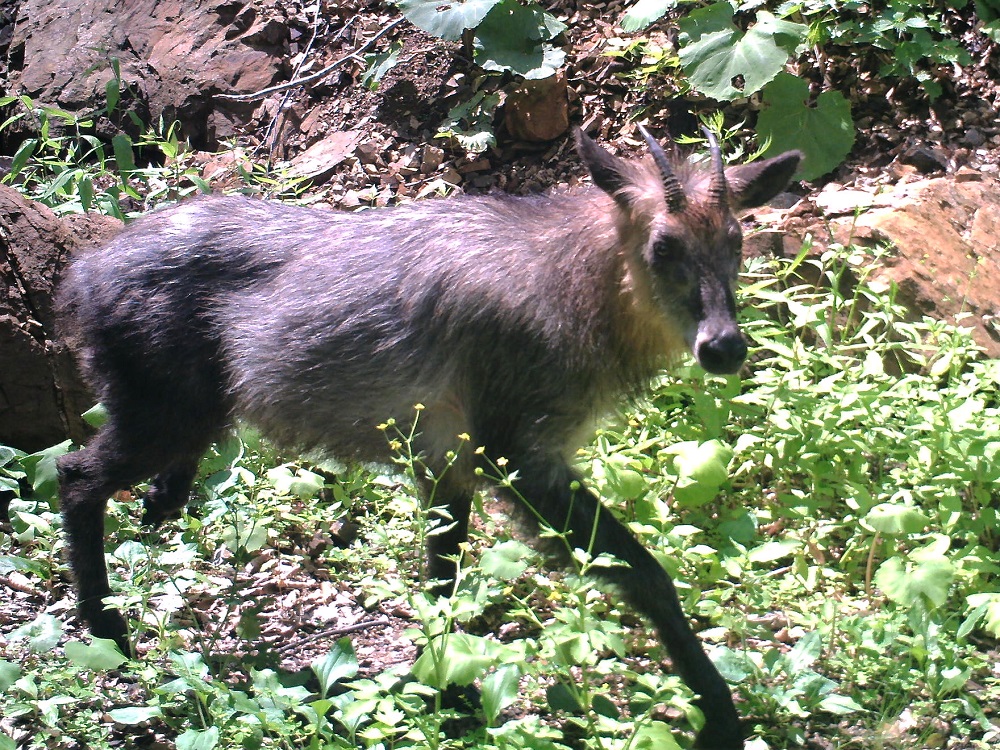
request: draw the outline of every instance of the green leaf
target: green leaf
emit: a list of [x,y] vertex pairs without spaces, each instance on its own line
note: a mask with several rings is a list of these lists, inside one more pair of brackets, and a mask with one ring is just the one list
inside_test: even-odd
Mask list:
[[20,667],[16,664],[4,660],[0,660],[0,693],[6,691],[21,675]]
[[219,745],[220,730],[214,726],[204,730],[188,729],[176,739],[176,746],[177,750],[213,750]]
[[68,641],[65,646],[65,652],[68,659],[73,663],[83,668],[98,671],[104,671],[117,668],[127,661],[127,657],[123,655],[114,641],[95,637],[90,645],[77,641]]
[[62,636],[63,630],[62,623],[52,615],[41,614],[32,622],[19,627],[7,635],[7,640],[12,641],[28,639],[30,650],[35,653],[46,653],[52,651],[57,645]]
[[33,155],[38,144],[37,139],[30,138],[24,140],[18,148],[13,157],[9,169],[9,174],[14,177],[20,172],[28,161]]
[[647,482],[642,473],[631,467],[632,461],[624,456],[615,455],[609,458],[604,467],[605,477],[608,489],[617,496],[626,500],[635,500],[647,491]]
[[642,30],[677,6],[678,0],[639,0],[626,12],[620,23],[624,32],[631,33]]
[[325,484],[324,478],[320,475],[305,469],[299,468],[292,472],[292,468],[288,466],[280,466],[267,471],[266,477],[273,485],[278,495],[293,495],[304,501],[310,500],[316,497]]
[[27,473],[27,477],[33,489],[38,497],[47,500],[54,500],[58,492],[58,482],[57,459],[69,452],[71,441],[67,440],[58,444],[32,454],[24,456],[21,462]]
[[802,548],[802,541],[791,539],[783,539],[766,542],[756,547],[748,553],[748,558],[751,562],[758,563],[771,563],[790,556]]
[[875,575],[875,583],[892,601],[907,607],[913,607],[922,596],[935,608],[942,607],[947,600],[950,587],[955,576],[954,565],[946,559],[925,560],[916,565],[899,557],[892,557],[881,565]]
[[97,403],[81,415],[85,422],[89,425],[96,428],[100,427],[107,421],[108,415],[106,408],[101,403]]
[[496,142],[492,122],[501,97],[497,93],[489,94],[485,91],[480,91],[466,102],[461,102],[451,109],[435,137],[442,138],[453,138],[464,148],[471,153],[481,153]]
[[710,651],[709,656],[715,666],[726,680],[733,683],[739,683],[753,673],[753,665],[747,655],[741,652],[737,652],[725,646],[718,646]]
[[653,721],[642,724],[636,732],[628,746],[634,750],[682,750],[674,738],[668,724],[661,721]]
[[620,712],[616,705],[608,698],[605,695],[595,694],[591,701],[591,707],[595,713],[606,718],[617,719],[620,717]]
[[714,499],[720,488],[728,479],[728,464],[733,455],[732,449],[721,441],[712,439],[704,442],[688,441],[672,446],[671,452],[676,452],[675,465],[679,479],[673,495],[680,505],[687,507],[697,507]]
[[793,675],[804,671],[818,659],[822,650],[822,640],[820,634],[814,630],[802,636],[786,656],[790,671]]
[[158,717],[162,716],[162,710],[157,706],[133,706],[109,710],[108,714],[113,721],[121,725],[134,726]]
[[693,87],[702,93],[717,99],[730,100],[751,95],[761,89],[783,69],[789,57],[806,37],[807,26],[782,20],[764,10],[757,14],[757,23],[751,25],[745,34],[733,23],[734,9],[728,2],[718,2],[712,5],[694,10],[679,22],[681,46],[679,53],[682,67]]
[[501,0],[400,0],[397,4],[402,14],[413,24],[433,35],[448,41],[458,41],[466,29],[476,28],[486,16]]
[[465,687],[481,677],[487,670],[495,666],[500,656],[505,650],[500,644],[484,638],[464,633],[450,633],[439,638],[425,648],[412,667],[412,674],[426,685],[442,690],[453,684]]
[[564,62],[566,53],[546,42],[567,28],[535,4],[528,6],[522,5],[516,0],[502,0],[489,13],[476,30],[476,61],[484,70],[502,72],[509,71],[529,79],[541,79],[553,75]]
[[865,523],[878,532],[889,535],[904,535],[920,533],[931,523],[930,519],[927,515],[912,507],[898,504],[884,503],[872,508],[864,518]]
[[486,573],[502,580],[511,581],[522,575],[528,566],[526,559],[532,556],[532,550],[524,544],[516,540],[509,540],[498,543],[484,552],[480,562],[480,568]]
[[866,710],[850,696],[835,694],[831,694],[822,698],[818,705],[820,709],[834,715],[841,715]]
[[312,663],[311,668],[319,680],[323,695],[328,695],[337,681],[356,676],[358,669],[358,663],[356,654],[349,638],[343,637],[337,641],[333,648],[325,656],[318,659]]
[[967,635],[975,626],[981,622],[983,628],[994,637],[1000,637],[1000,593],[992,592],[971,594],[967,599],[968,604],[973,610],[957,631],[960,637]]
[[115,158],[118,173],[124,178],[137,169],[134,160],[133,144],[131,138],[125,134],[118,134],[112,137],[112,146]]
[[375,90],[381,80],[397,63],[402,44],[398,42],[394,42],[388,51],[376,54],[365,55],[366,68],[361,77],[361,83],[370,90]]
[[519,679],[522,672],[517,664],[504,664],[488,675],[482,680],[481,689],[481,702],[483,710],[490,725],[495,722],[503,709],[510,705],[517,699],[519,692]]
[[787,73],[781,73],[763,89],[764,108],[759,115],[757,125],[758,141],[769,143],[762,156],[769,157],[791,149],[799,149],[805,155],[797,173],[801,179],[810,180],[829,172],[841,163],[853,146],[855,134],[849,103],[840,92],[828,91],[820,94],[814,104],[810,106],[808,82]]
[[105,84],[106,105],[105,110],[109,116],[115,110],[120,100],[120,80],[113,78]]
[[564,711],[570,713],[578,713],[583,709],[573,692],[564,683],[557,683],[550,686],[546,689],[546,697],[550,710],[555,711]]

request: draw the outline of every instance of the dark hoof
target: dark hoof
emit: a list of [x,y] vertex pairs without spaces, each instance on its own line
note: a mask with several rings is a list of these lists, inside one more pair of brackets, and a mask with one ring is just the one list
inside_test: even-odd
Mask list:
[[723,727],[715,727],[707,724],[697,736],[694,745],[695,750],[744,750],[744,743],[741,732]]

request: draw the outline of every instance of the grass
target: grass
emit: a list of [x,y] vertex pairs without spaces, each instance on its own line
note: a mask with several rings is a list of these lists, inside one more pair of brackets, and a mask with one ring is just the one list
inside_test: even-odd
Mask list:
[[[65,627],[71,603],[63,576],[52,467],[65,444],[30,457],[5,449],[0,481],[12,493],[9,533],[0,534],[0,570],[35,591],[0,644],[0,748],[110,747],[128,738],[155,737],[181,748],[283,747],[686,748],[699,717],[683,684],[661,668],[661,650],[635,618],[581,575],[548,575],[537,555],[497,520],[487,495],[478,509],[474,559],[455,598],[436,600],[421,592],[418,549],[429,528],[407,477],[423,469],[399,435],[400,465],[387,472],[285,461],[251,433],[218,446],[205,461],[193,510],[158,539],[142,541],[130,497],[113,500],[107,547],[120,596],[148,650],[142,662],[127,663],[107,644]],[[650,401],[632,404],[578,456],[594,485],[677,579],[687,611],[697,617],[712,657],[733,685],[753,736],[747,747],[988,748],[1000,741],[998,646],[1000,631],[1000,492],[1000,362],[982,359],[965,330],[930,320],[909,321],[891,296],[868,283],[879,262],[846,248],[815,259],[752,261],[745,276],[746,331],[755,345],[749,378],[706,378],[692,367],[663,378]],[[306,671],[289,670],[272,629],[295,610],[261,613],[278,598],[266,586],[317,578],[356,593],[364,607],[409,615],[406,639],[425,648],[415,664],[360,668],[350,636],[321,639]],[[479,709],[448,709],[445,695],[474,683],[483,698]],[[356,539],[329,543],[334,519],[358,525]],[[400,637],[379,632],[361,638],[393,652]],[[581,552],[578,573],[591,562]],[[327,542],[309,547],[318,532]]]

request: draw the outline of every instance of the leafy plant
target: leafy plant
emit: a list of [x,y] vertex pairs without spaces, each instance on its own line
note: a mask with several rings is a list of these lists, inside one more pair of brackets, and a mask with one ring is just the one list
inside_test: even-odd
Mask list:
[[553,40],[566,29],[566,25],[545,11],[536,2],[521,3],[516,0],[449,0],[445,2],[434,0],[400,0],[396,3],[405,17],[415,25],[444,40],[456,41],[471,34],[475,62],[488,72],[510,72],[528,79],[549,78],[564,62],[564,53],[552,44]]

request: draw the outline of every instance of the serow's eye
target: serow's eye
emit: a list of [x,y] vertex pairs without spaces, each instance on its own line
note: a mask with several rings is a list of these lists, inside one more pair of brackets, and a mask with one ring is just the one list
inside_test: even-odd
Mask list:
[[657,257],[665,259],[680,259],[683,254],[683,243],[677,238],[668,236],[664,236],[657,240],[653,248],[654,253]]

